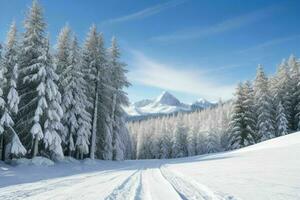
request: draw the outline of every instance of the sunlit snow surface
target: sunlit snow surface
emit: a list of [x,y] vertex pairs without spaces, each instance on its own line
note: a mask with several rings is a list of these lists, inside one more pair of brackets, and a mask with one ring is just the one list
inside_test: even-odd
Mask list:
[[80,199],[122,199],[126,200],[135,199],[159,199],[163,200],[190,199],[273,199],[300,199],[300,132],[288,135],[235,151],[187,158],[168,160],[147,160],[116,162],[87,160],[80,162],[68,159],[64,162],[49,166],[21,165],[13,167],[0,163],[0,199]]

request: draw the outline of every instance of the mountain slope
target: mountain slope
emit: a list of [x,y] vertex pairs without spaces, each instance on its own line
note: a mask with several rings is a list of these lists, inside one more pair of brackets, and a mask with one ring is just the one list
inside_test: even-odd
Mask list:
[[170,199],[174,200],[187,199],[201,199],[232,200],[237,199],[254,200],[263,200],[267,199],[278,200],[300,200],[300,131],[286,136],[280,137],[235,151],[178,159],[162,160],[141,160],[117,162],[85,160],[81,162],[60,163],[51,167],[23,166],[12,167],[0,162],[0,199],[75,199],[108,199],[112,200],[117,199],[121,200],[134,199],[153,200]]

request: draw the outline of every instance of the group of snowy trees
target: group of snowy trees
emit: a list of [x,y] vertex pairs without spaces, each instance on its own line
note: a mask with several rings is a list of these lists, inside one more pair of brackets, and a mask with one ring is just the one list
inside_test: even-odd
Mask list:
[[171,158],[189,156],[240,148],[266,140],[300,130],[300,60],[297,60],[295,56],[291,56],[288,60],[283,60],[279,66],[276,74],[271,77],[267,77],[264,72],[262,66],[258,66],[256,77],[254,81],[248,81],[238,84],[234,100],[224,103],[219,103],[216,107],[192,113],[179,114],[139,121],[131,122],[127,125],[131,133],[133,152],[133,158]]
[[167,158],[172,158],[190,156],[221,151],[226,150],[229,144],[229,129],[230,116],[232,109],[232,103],[230,102],[223,103],[220,101],[216,107],[210,108],[204,110],[191,113],[180,113],[168,116],[163,116],[145,120],[130,122],[128,124],[128,129],[131,134],[133,151],[132,156],[133,159],[145,159],[156,158],[160,159]]
[[248,81],[244,83],[239,84],[236,90],[236,99],[233,106],[233,113],[230,125],[231,132],[230,143],[232,148],[239,148],[269,139],[287,134],[294,131],[300,130],[300,62],[295,56],[291,55],[287,61],[284,59],[278,67],[277,73],[272,77],[268,78],[264,72],[262,66],[258,66],[256,77],[252,84]]
[[111,48],[105,49],[103,35],[97,32],[95,25],[91,27],[82,48],[69,27],[65,26],[59,34],[55,51],[50,48],[49,39],[46,35],[46,22],[44,21],[42,9],[37,1],[33,1],[32,7],[28,11],[24,24],[24,31],[19,39],[17,32],[16,24],[12,23],[5,44],[0,46],[0,151],[2,160],[10,158],[23,156],[32,157],[40,155],[55,159],[61,159],[64,155],[73,156],[80,159],[86,157],[110,160],[121,160],[131,157],[131,143],[124,119],[124,113],[120,105],[128,105],[128,99],[122,88],[130,86],[125,75],[125,64],[119,61],[120,57],[120,51],[115,38],[112,39]]

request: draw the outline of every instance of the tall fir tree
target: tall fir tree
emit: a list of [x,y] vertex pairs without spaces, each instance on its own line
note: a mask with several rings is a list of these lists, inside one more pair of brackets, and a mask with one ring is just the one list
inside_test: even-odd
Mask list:
[[261,65],[259,65],[257,71],[256,77],[254,83],[254,101],[255,107],[257,114],[257,128],[258,140],[262,141],[273,138],[275,136],[274,119],[273,117],[275,112],[274,112],[272,104],[273,103],[270,94],[268,79],[265,74]]
[[173,158],[184,157],[188,155],[188,141],[187,134],[188,130],[187,127],[184,126],[182,122],[178,121],[174,130],[173,147]]
[[[30,152],[33,157],[40,153],[41,155],[41,151],[47,152],[53,156],[62,156],[60,140],[60,136],[56,133],[60,127],[60,119],[63,111],[60,108],[60,94],[57,88],[56,82],[58,78],[57,74],[55,73],[52,58],[49,51],[49,42],[45,35],[46,22],[44,22],[42,9],[37,1],[33,1],[32,6],[26,16],[25,23],[24,22],[25,30],[21,46],[20,65],[19,91],[21,98],[18,116],[17,128],[27,149],[31,149]],[[43,143],[39,142],[43,139]]]
[[101,94],[99,97],[99,103],[98,118],[97,135],[98,133],[97,146],[97,157],[106,160],[112,160],[113,155],[112,142],[112,127],[110,126],[112,119],[110,114],[110,110],[112,103],[111,97],[113,89],[112,84],[110,67],[109,62],[109,57],[108,52],[104,45],[104,40],[103,35],[101,32],[98,36],[98,46],[100,54],[100,63],[101,63],[99,68],[100,76],[98,77],[99,81],[99,93]]
[[251,96],[251,90],[249,85],[247,83],[245,87],[241,82],[236,89],[234,105],[233,106],[233,112],[231,117],[230,126],[231,133],[230,138],[229,149],[234,149],[239,148],[250,145],[255,143],[255,139],[253,135],[254,130],[253,129],[253,114],[252,110],[251,99],[246,98]]
[[[14,156],[21,156],[27,153],[19,139],[19,137],[14,128],[15,122],[15,118],[18,111],[19,97],[17,90],[18,68],[18,54],[19,52],[17,40],[17,34],[16,25],[14,21],[11,26],[7,36],[7,40],[5,48],[4,57],[2,68],[4,73],[3,76],[4,80],[3,89],[3,95],[5,102],[4,111],[0,121],[1,126],[4,128],[4,133],[3,137],[7,138],[3,141],[8,144],[10,148],[6,148],[10,151],[5,153],[11,157]],[[3,145],[3,151],[5,151],[5,145]]]
[[244,101],[243,99],[244,114],[244,118],[246,126],[245,130],[249,136],[250,138],[251,136],[255,143],[256,142],[258,137],[256,134],[257,130],[256,128],[257,122],[257,117],[255,109],[254,100],[254,91],[252,85],[250,81],[246,81],[243,85],[243,95]]
[[125,114],[121,106],[124,105],[128,105],[128,99],[126,93],[122,90],[130,85],[126,77],[127,70],[125,68],[125,64],[119,61],[120,57],[120,51],[116,39],[112,37],[112,41],[110,51],[110,56],[111,76],[113,91],[112,95],[111,118],[112,135],[113,155],[113,160],[120,160],[124,159],[124,152],[123,154],[124,149],[125,141],[129,136],[127,134],[129,133],[125,130],[121,131],[125,126],[124,118]]
[[63,111],[61,107],[61,95],[58,88],[58,82],[59,76],[56,74],[52,56],[50,55],[49,48],[50,48],[48,39],[46,39],[45,49],[42,58],[44,66],[44,69],[42,73],[44,73],[43,82],[41,82],[37,89],[39,93],[45,95],[46,105],[44,112],[41,116],[44,120],[43,129],[44,136],[43,141],[45,148],[49,153],[50,157],[53,159],[62,159],[64,156],[62,148],[61,132],[63,131],[63,126],[61,122],[61,118],[63,117]]
[[270,88],[274,99],[273,102],[276,108],[279,104],[280,101],[281,103],[284,108],[285,115],[289,123],[288,124],[288,130],[292,130],[294,125],[293,120],[293,105],[293,91],[293,87],[292,80],[290,76],[290,70],[285,60],[283,60],[278,69],[276,75],[273,79],[271,83],[272,83]]
[[71,40],[70,52],[69,54],[70,64],[64,73],[66,75],[63,81],[64,88],[63,103],[64,115],[63,120],[67,137],[66,141],[68,148],[68,155],[71,156],[73,151],[77,150],[77,157],[82,159],[84,155],[89,153],[89,138],[91,135],[91,116],[87,109],[92,106],[91,105],[88,100],[86,95],[87,83],[85,79],[82,67],[82,63],[80,53],[80,49],[78,45],[76,37]]
[[101,127],[101,123],[99,117],[100,113],[105,111],[100,109],[104,108],[102,103],[101,105],[101,91],[103,91],[103,79],[105,76],[105,74],[101,74],[104,70],[107,64],[106,51],[104,47],[102,36],[98,34],[95,24],[90,29],[85,44],[83,52],[83,65],[85,69],[85,75],[87,80],[89,80],[89,86],[88,93],[89,99],[92,105],[90,112],[92,116],[92,128],[90,144],[90,158],[93,159],[95,158],[97,141],[97,137],[99,136],[99,132],[98,132]]
[[292,94],[292,106],[293,110],[291,118],[292,118],[293,122],[293,130],[300,130],[300,61],[297,61],[296,57],[293,55],[292,54],[289,58],[287,63],[290,70]]
[[59,77],[58,86],[62,96],[62,106],[64,113],[62,120],[64,126],[64,130],[62,132],[62,139],[65,149],[70,156],[75,149],[73,137],[73,133],[78,125],[76,121],[76,117],[74,112],[71,112],[75,109],[72,104],[74,100],[72,99],[73,91],[69,86],[70,82],[72,83],[71,79],[73,71],[73,67],[71,63],[71,43],[70,39],[71,35],[71,31],[68,25],[65,25],[61,30],[58,36],[57,43],[57,51],[55,55],[55,59],[56,71]]
[[279,102],[279,103],[276,110],[276,135],[277,137],[280,136],[288,134],[288,121],[285,114],[285,110],[281,102]]
[[45,67],[43,61],[43,53],[46,47],[45,42],[45,32],[46,24],[44,21],[42,9],[37,1],[33,1],[32,6],[27,13],[24,25],[25,31],[21,45],[20,64],[19,93],[21,97],[20,104],[20,109],[18,115],[17,129],[21,135],[24,143],[27,149],[31,148],[30,152],[33,157],[37,155],[39,150],[39,142],[44,136],[42,129],[43,124],[41,116],[47,106],[45,95],[41,90],[45,75]]

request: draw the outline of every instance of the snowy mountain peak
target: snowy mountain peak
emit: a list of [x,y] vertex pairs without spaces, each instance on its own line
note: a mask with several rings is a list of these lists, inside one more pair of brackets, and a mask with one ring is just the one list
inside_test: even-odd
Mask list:
[[214,105],[214,104],[210,102],[203,98],[200,98],[191,105],[193,109],[203,109]]
[[156,98],[155,102],[156,104],[160,104],[172,106],[180,106],[181,104],[181,103],[178,99],[168,92],[166,91],[163,92],[163,93]]
[[185,104],[181,102],[175,97],[170,93],[166,91],[164,91],[156,98],[154,100],[146,99],[136,102],[132,104],[128,107],[124,107],[125,112],[130,116],[145,116],[161,114],[168,114],[176,112],[184,112],[196,110],[203,109],[213,106],[214,104],[202,98],[197,100],[196,102],[191,105],[189,104]]
[[208,101],[207,100],[203,98],[199,98],[196,102],[195,100],[195,103],[207,103]]

